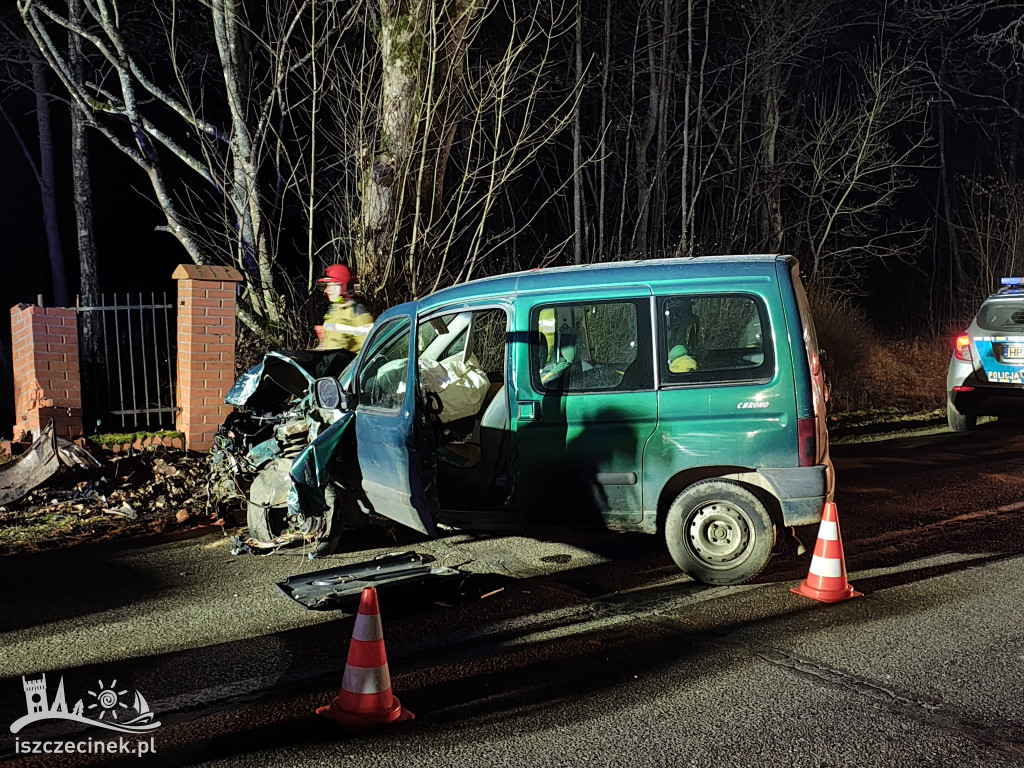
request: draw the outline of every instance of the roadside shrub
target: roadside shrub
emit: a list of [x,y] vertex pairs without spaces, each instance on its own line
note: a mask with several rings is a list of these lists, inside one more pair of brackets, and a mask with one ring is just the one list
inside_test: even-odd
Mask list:
[[945,376],[950,353],[949,341],[944,337],[905,337],[881,336],[873,328],[863,312],[853,305],[850,299],[812,290],[809,295],[818,335],[819,345],[824,351],[823,365],[830,388],[829,412],[835,414],[869,410],[919,411],[940,408],[944,403]]

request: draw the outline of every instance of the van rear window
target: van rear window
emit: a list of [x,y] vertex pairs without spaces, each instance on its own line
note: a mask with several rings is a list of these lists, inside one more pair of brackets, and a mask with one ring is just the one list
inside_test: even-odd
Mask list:
[[760,299],[752,296],[730,294],[726,295],[695,295],[668,297],[659,300],[661,345],[660,360],[663,381],[666,385],[698,383],[720,383],[760,381],[770,379],[774,371],[774,357],[767,311]]

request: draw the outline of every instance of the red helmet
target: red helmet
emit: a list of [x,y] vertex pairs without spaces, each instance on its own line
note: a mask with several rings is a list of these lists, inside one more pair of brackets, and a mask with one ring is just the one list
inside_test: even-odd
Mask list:
[[343,290],[347,290],[352,280],[351,273],[348,267],[342,264],[332,264],[327,267],[325,271],[325,277],[319,279],[318,283],[338,283],[343,286]]

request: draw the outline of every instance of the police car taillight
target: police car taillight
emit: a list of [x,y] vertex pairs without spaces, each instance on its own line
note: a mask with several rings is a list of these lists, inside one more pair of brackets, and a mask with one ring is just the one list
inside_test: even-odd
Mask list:
[[955,341],[954,355],[956,359],[967,362],[972,362],[972,357],[970,347],[970,336],[966,333],[958,336]]
[[798,434],[799,466],[814,466],[817,462],[817,424],[815,418],[806,418],[804,419],[798,419]]

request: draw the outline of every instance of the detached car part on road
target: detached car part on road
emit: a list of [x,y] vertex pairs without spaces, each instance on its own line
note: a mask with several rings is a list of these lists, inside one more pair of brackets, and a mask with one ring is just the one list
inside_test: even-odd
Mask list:
[[[338,487],[365,509],[427,535],[436,535],[438,523],[461,529],[512,529],[541,524],[599,525],[616,530],[662,533],[679,568],[706,584],[735,584],[756,576],[769,560],[778,527],[816,523],[834,487],[825,420],[825,389],[813,325],[795,258],[761,255],[671,259],[538,270],[472,281],[388,310],[378,319],[357,359],[341,374],[318,378],[298,406],[324,422],[289,468],[290,489],[274,486],[274,504],[286,503],[285,523],[294,530],[310,532],[317,517],[340,518],[325,494]],[[455,398],[447,390],[461,385],[468,391]]]
[[967,330],[956,338],[947,373],[947,417],[950,428],[957,432],[965,432],[974,428],[980,415],[1001,415],[1024,412],[1024,277],[1001,278],[1002,287],[983,302]]

